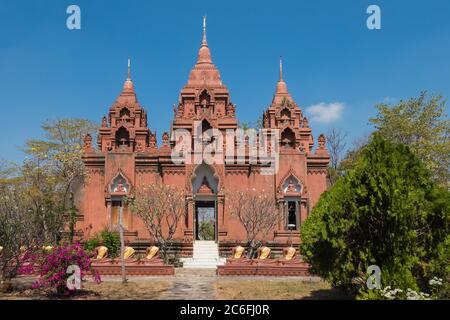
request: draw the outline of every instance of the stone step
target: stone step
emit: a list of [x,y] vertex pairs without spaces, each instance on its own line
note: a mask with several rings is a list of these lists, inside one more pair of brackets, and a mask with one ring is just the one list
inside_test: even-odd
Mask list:
[[219,265],[223,265],[225,263],[225,259],[221,258],[205,258],[201,259],[193,258],[183,258],[182,260],[183,264],[183,268],[215,268]]
[[222,265],[223,264],[211,263],[195,263],[189,264],[190,263],[183,265],[183,268],[217,268],[218,265]]
[[218,246],[209,246],[203,245],[195,246],[194,244],[193,248],[206,249],[218,249]]
[[221,263],[221,261],[214,259],[194,259],[191,261],[187,261],[183,263],[186,264],[212,264],[216,265],[220,263]]
[[206,255],[214,255],[218,256],[219,254],[217,250],[211,250],[207,251],[205,250],[196,250],[192,253],[195,255],[197,254]]
[[219,256],[219,249],[217,244],[213,241],[196,241],[193,245],[193,256],[190,258],[184,258],[180,260],[183,262],[183,268],[199,269],[204,268],[214,268],[225,263],[225,259],[221,259]]
[[194,257],[190,258],[184,258],[180,260],[183,262],[189,262],[187,263],[196,262],[220,262],[225,261],[227,260],[223,258],[213,257],[209,257],[197,258]]
[[183,266],[183,268],[190,269],[215,269],[213,270],[217,269],[217,266],[215,265],[185,265],[187,266]]
[[193,248],[218,248],[218,246],[216,245],[193,245]]
[[218,264],[216,263],[195,263],[189,264],[189,263],[182,266],[185,268],[199,268],[206,267],[213,268],[217,268]]
[[194,258],[210,257],[215,258],[219,258],[219,256],[217,252],[206,253],[204,252],[195,252],[193,255]]
[[193,248],[202,249],[216,249],[217,251],[218,247],[219,246],[203,245],[194,245]]

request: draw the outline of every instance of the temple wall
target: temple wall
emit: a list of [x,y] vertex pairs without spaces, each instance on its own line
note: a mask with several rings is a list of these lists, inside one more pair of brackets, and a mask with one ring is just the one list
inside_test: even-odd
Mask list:
[[308,172],[308,178],[307,183],[309,195],[310,203],[310,208],[312,211],[312,209],[319,199],[321,194],[325,191],[327,190],[326,171],[322,170],[311,170],[309,171]]
[[84,217],[83,221],[80,226],[84,234],[84,239],[87,239],[91,237],[97,232],[101,230],[108,225],[107,209],[105,203],[104,190],[105,182],[104,171],[101,169],[88,169],[87,176],[85,181],[84,202],[80,211]]
[[291,174],[295,175],[296,178],[300,179],[300,182],[305,186],[307,185],[306,162],[306,158],[304,154],[297,153],[295,149],[294,152],[291,151],[287,152],[280,151],[279,169],[276,175],[276,185],[277,187]]
[[[248,189],[268,192],[275,195],[280,184],[291,174],[295,174],[308,189],[309,206],[310,210],[317,201],[321,193],[326,190],[326,174],[320,170],[310,170],[306,177],[305,155],[299,154],[282,154],[280,158],[280,167],[277,175],[263,175],[256,169],[250,172],[243,166],[238,169],[229,167],[223,170],[221,177],[221,187],[225,195],[222,201],[218,201],[217,221],[219,229],[219,242],[224,242],[246,241],[245,229],[237,218],[233,217],[229,207],[229,203],[226,195],[228,190],[237,191],[244,191]],[[160,173],[154,168],[135,170],[135,159],[133,154],[112,154],[106,156],[106,174],[100,169],[91,170],[84,189],[80,191],[84,196],[84,201],[81,201],[79,208],[84,215],[84,222],[79,224],[83,229],[86,239],[108,226],[108,211],[105,201],[105,190],[120,169],[129,181],[134,183],[135,187],[152,184],[160,178]],[[129,233],[126,238],[132,241],[149,242],[153,241],[143,222],[137,215],[130,212]],[[188,171],[184,171],[179,168],[173,169],[163,168],[163,183],[173,185],[185,189],[188,178]],[[174,238],[183,241],[190,241],[190,237],[185,235],[185,231],[193,228],[192,213],[188,217],[180,219],[178,228]],[[274,231],[285,232],[285,223],[283,220],[278,227],[266,236],[265,241],[284,241],[275,237]],[[302,206],[300,214],[302,222],[306,217],[308,208]]]
[[105,157],[105,177],[107,185],[119,172],[119,170],[124,174],[126,179],[128,179],[130,184],[135,186],[135,157],[134,153],[122,153],[118,154],[114,153],[107,153]]

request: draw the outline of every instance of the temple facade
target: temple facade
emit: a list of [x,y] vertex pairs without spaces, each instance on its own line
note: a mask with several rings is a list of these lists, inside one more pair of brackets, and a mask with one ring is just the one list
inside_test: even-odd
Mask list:
[[[136,188],[159,181],[182,188],[185,192],[186,211],[175,236],[183,253],[189,255],[196,240],[214,240],[222,249],[246,239],[246,233],[239,220],[232,216],[227,205],[226,190],[243,190],[251,189],[272,193],[280,205],[280,214],[283,218],[276,228],[263,239],[268,246],[283,247],[290,241],[298,243],[301,226],[320,196],[327,188],[326,175],[329,158],[325,145],[325,135],[318,135],[317,146],[307,119],[288,91],[283,76],[281,61],[279,80],[271,103],[262,116],[262,128],[278,130],[278,159],[277,170],[272,174],[262,174],[264,165],[257,162],[251,162],[247,151],[242,161],[230,163],[202,163],[174,162],[171,154],[175,145],[174,131],[182,129],[186,132],[194,132],[196,124],[201,123],[202,130],[213,129],[223,135],[224,148],[236,148],[236,141],[228,141],[226,132],[239,129],[235,106],[217,68],[213,62],[206,37],[206,29],[204,24],[203,38],[196,62],[190,73],[186,84],[181,90],[177,104],[174,108],[170,132],[164,132],[159,143],[156,132],[150,129],[146,111],[138,101],[128,65],[128,76],[116,101],[112,104],[99,129],[95,148],[90,135],[85,137],[84,156],[86,179],[78,197],[80,216],[77,225],[78,235],[85,239],[106,228],[113,229],[118,227],[119,208],[123,207],[123,223],[126,239],[136,246],[146,246],[153,241],[140,218],[132,213],[122,200]],[[213,233],[201,234],[199,226],[204,221],[212,222]]]

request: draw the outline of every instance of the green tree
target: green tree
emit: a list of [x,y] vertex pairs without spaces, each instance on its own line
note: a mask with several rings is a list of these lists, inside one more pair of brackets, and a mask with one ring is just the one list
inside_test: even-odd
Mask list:
[[23,253],[21,248],[31,248],[39,243],[39,234],[35,231],[34,224],[32,217],[29,213],[29,205],[24,197],[22,185],[16,181],[6,183],[0,182],[0,247],[2,247],[0,251],[0,274],[2,282],[10,283],[9,279],[15,277],[18,269],[23,263],[21,257]]
[[378,134],[374,134],[367,146],[363,147],[353,169],[340,179],[336,183],[330,190],[324,193],[303,226],[301,231],[302,241],[301,248],[304,259],[311,264],[313,272],[323,277],[336,286],[340,286],[353,293],[366,291],[364,278],[369,265],[378,265],[381,269],[381,281],[383,286],[427,290],[427,281],[434,276],[448,279],[450,268],[449,259],[450,229],[450,192],[432,181],[428,171],[406,145],[392,143],[384,139]]
[[364,136],[362,137],[357,139],[353,141],[352,146],[352,148],[348,150],[347,151],[344,158],[339,162],[337,172],[339,176],[339,177],[343,175],[344,175],[355,167],[356,162],[360,155],[363,148],[363,147],[367,145],[369,141],[369,136]]
[[83,152],[84,136],[89,132],[92,136],[97,128],[96,124],[88,120],[67,118],[69,119],[47,120],[42,126],[44,133],[43,139],[31,139],[27,141],[24,150],[29,156],[22,168],[22,175],[28,187],[28,194],[34,204],[34,211],[36,215],[36,219],[42,223],[43,231],[48,237],[62,232],[64,220],[68,222],[70,240],[73,240],[75,221],[77,212],[73,202],[73,193],[76,191],[74,187],[77,181],[82,181],[85,173],[82,158]]
[[82,160],[84,140],[84,136],[89,133],[93,135],[98,128],[96,124],[88,120],[67,118],[68,119],[48,120],[41,126],[44,131],[44,139],[31,139],[26,142],[25,152],[34,159],[38,159],[42,165],[49,164],[53,175],[57,178],[59,183],[63,184],[64,199],[67,200],[71,191],[72,186],[76,179],[84,177],[84,165]]
[[383,137],[394,142],[408,145],[413,153],[418,156],[432,173],[433,179],[443,184],[448,184],[450,176],[450,121],[445,113],[445,102],[441,96],[437,95],[428,96],[427,91],[420,93],[419,97],[403,101],[393,106],[385,104],[377,104],[378,114],[369,120]]

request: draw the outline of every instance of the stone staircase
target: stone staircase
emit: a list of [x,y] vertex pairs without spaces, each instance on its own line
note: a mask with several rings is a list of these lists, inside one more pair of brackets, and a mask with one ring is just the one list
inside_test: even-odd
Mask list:
[[193,258],[183,258],[179,259],[183,262],[183,268],[217,268],[217,266],[225,264],[226,258],[219,258],[219,249],[217,244],[213,241],[195,241],[193,245]]

